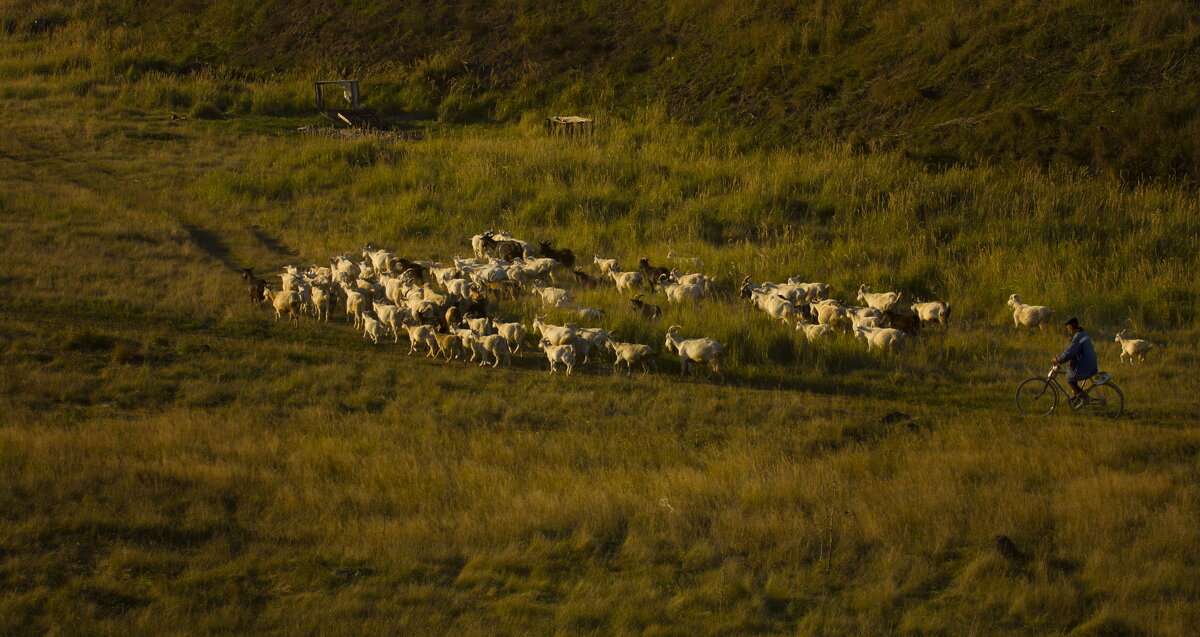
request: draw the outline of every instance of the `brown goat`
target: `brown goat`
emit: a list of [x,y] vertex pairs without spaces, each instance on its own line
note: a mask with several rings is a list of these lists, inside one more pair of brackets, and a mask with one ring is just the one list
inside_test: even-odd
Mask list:
[[462,342],[460,337],[456,334],[435,332],[434,336],[437,342],[439,356],[444,355],[447,361],[458,358],[460,353],[464,353]]
[[884,322],[891,328],[898,329],[910,335],[916,335],[920,330],[922,326],[921,320],[917,314],[911,310],[906,308],[892,308],[882,313]]
[[253,273],[253,267],[249,268],[243,268],[240,275],[247,284],[247,288],[251,302],[257,306],[261,306],[265,301],[264,292],[266,288],[266,282],[262,279],[256,277]]

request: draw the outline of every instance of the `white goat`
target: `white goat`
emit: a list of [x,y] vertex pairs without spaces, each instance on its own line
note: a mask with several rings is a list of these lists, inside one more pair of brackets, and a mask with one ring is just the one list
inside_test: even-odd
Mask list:
[[533,325],[534,331],[550,341],[553,345],[561,345],[568,344],[578,337],[578,333],[574,325],[569,323],[563,326],[557,326],[548,324],[544,322],[544,316],[536,316]]
[[807,300],[807,291],[796,285],[790,284],[779,284],[771,282],[755,283],[751,282],[749,276],[745,276],[740,291],[741,298],[753,299],[754,293],[771,294],[780,296],[795,305],[799,305]]
[[872,328],[879,328],[883,327],[881,317],[871,316],[860,316],[856,314],[851,314],[850,317],[853,328],[865,327]]
[[861,326],[854,328],[855,336],[863,339],[867,342],[869,351],[873,346],[879,348],[885,351],[893,351],[902,344],[906,336],[905,333],[899,330],[890,328],[874,328]]
[[1121,355],[1121,360],[1124,364],[1128,356],[1128,362],[1132,363],[1135,356],[1140,362],[1145,362],[1145,357],[1147,352],[1155,346],[1147,340],[1124,338],[1124,329],[1117,333],[1114,341],[1120,344],[1122,352]]
[[430,286],[427,282],[423,287],[423,299],[436,305],[445,305],[447,301],[447,297],[444,295],[439,293]]
[[300,296],[294,291],[274,291],[269,288],[264,288],[264,299],[271,301],[276,314],[276,321],[281,320],[283,314],[287,313],[292,321],[298,325],[299,321],[300,305]]
[[471,281],[466,279],[450,279],[445,283],[445,287],[448,292],[463,297],[468,297],[471,291],[474,287]]
[[573,297],[569,291],[565,289],[553,287],[543,287],[535,285],[531,287],[533,293],[540,297],[544,305],[548,306],[561,308],[569,306],[573,302]]
[[694,257],[687,257],[679,254],[674,250],[669,248],[666,258],[669,260],[690,264],[688,265],[699,268],[703,267],[704,263],[700,258]]
[[543,279],[548,276],[552,281],[555,280],[555,275],[557,271],[565,268],[562,263],[554,259],[548,258],[526,259],[523,267],[526,271],[534,273],[535,276]]
[[829,288],[829,284],[816,282],[811,283],[807,282],[801,282],[798,277],[790,277],[787,284],[798,290],[803,294],[803,300],[809,302],[817,301],[828,296]]
[[586,338],[579,336],[568,344],[575,349],[575,359],[585,364],[589,361],[591,349],[593,345],[591,341]]
[[[583,356],[583,363],[587,363],[590,357],[590,351],[594,348],[602,348],[610,342],[611,334],[602,328],[575,328],[575,338],[572,342],[576,344],[577,356]],[[586,342],[586,345],[582,345],[581,342]]]
[[434,304],[419,298],[407,299],[404,304],[411,316],[415,318],[418,318],[435,308]]
[[360,290],[350,287],[343,287],[346,298],[346,304],[347,322],[350,322],[352,318],[355,329],[361,328],[363,311],[365,311],[367,302],[366,297]]
[[398,343],[398,331],[400,324],[401,316],[401,312],[398,306],[390,304],[375,302],[373,306],[378,322],[386,326],[392,333],[394,337],[394,342]]
[[875,308],[869,307],[842,306],[846,316],[852,320],[856,318],[860,320],[869,320],[873,319],[882,321],[884,317],[883,312]]
[[363,294],[369,295],[370,300],[386,298],[386,291],[384,286],[377,281],[360,278],[355,282],[355,287],[360,290]]
[[346,274],[352,277],[357,277],[360,273],[361,268],[344,254],[330,258],[331,269],[335,273],[341,273]]
[[539,341],[539,347],[544,351],[549,363],[549,370],[552,375],[555,370],[556,363],[560,363],[564,365],[568,376],[572,373],[575,362],[576,352],[572,345],[553,345],[549,339],[544,338]]
[[281,282],[281,287],[283,291],[294,291],[301,279],[294,266],[286,266],[286,268],[290,268],[290,271],[286,271],[280,274]]
[[495,323],[494,327],[497,333],[504,337],[508,342],[513,353],[519,352],[527,333],[525,326],[519,322],[511,323]]
[[773,318],[781,320],[786,324],[790,324],[793,321],[796,314],[796,309],[793,303],[784,297],[772,292],[766,292],[755,290],[751,290],[751,298],[755,305]]
[[292,290],[296,292],[300,299],[300,307],[302,312],[308,312],[312,310],[313,305],[312,301],[311,286],[302,284],[297,284]]
[[834,327],[848,320],[849,314],[845,307],[835,301],[827,299],[821,302],[815,303],[810,306],[816,317],[818,324]]
[[858,292],[857,299],[870,307],[882,312],[889,310],[902,296],[902,292],[873,293],[866,284],[862,284]]
[[427,348],[428,352],[427,356],[436,358],[438,349],[438,345],[433,328],[431,326],[423,324],[413,324],[406,318],[403,324],[407,331],[410,342],[410,355],[416,351],[418,344],[422,344]]
[[484,353],[476,341],[477,337],[475,333],[468,328],[451,327],[450,332],[458,336],[464,349],[471,351],[470,361],[474,361],[481,356],[486,357],[486,351]]
[[511,276],[512,272],[508,268],[519,268],[522,266],[511,266],[505,267],[497,265],[488,265],[471,269],[470,275],[477,283],[484,284],[488,282],[506,280],[512,278],[516,281],[516,278]]
[[704,288],[700,285],[695,284],[673,283],[665,280],[660,282],[659,286],[665,293],[667,297],[671,302],[679,304],[689,301],[694,305],[699,303],[704,293]]
[[322,286],[314,286],[311,290],[311,302],[318,321],[324,320],[328,324],[328,322],[332,300],[329,293]]
[[594,255],[594,262],[598,267],[601,274],[608,274],[620,271],[620,264],[618,258],[603,258],[597,255]]
[[619,272],[614,272],[609,273],[613,280],[618,291],[631,290],[642,285],[644,281],[642,273],[637,271]]
[[373,249],[369,246],[363,248],[363,255],[364,259],[369,259],[373,269],[378,273],[391,272],[390,264],[394,257],[392,253],[383,249]]
[[619,373],[619,365],[624,361],[627,372],[631,374],[631,364],[640,363],[643,369],[643,375],[647,375],[652,368],[657,373],[656,362],[654,358],[655,353],[648,345],[633,343],[620,343],[610,339],[607,343],[608,347],[614,354],[614,374]]
[[384,285],[384,297],[397,305],[402,304],[406,297],[406,288],[403,280],[397,277],[389,277],[381,283]]
[[473,235],[471,238],[471,243],[476,259],[483,259],[487,256],[484,247],[484,241],[485,237],[494,234],[490,230],[486,233]]
[[505,366],[511,368],[511,360],[509,346],[507,340],[502,336],[498,334],[491,334],[484,336],[478,336],[474,339],[477,349],[481,355],[481,361],[480,366],[486,365],[487,361],[487,354],[491,354],[494,360],[492,367],[498,367],[502,358],[503,358]]
[[677,283],[684,284],[697,285],[703,288],[705,293],[709,293],[714,282],[714,279],[701,273],[690,273],[682,274],[677,270],[672,270],[672,277]]
[[479,318],[469,318],[462,320],[473,333],[479,336],[489,335],[494,333],[490,319],[485,317]]
[[951,313],[951,306],[945,302],[939,301],[931,301],[929,302],[918,302],[911,305],[911,309],[917,314],[922,323],[930,323],[935,322],[939,323],[942,327],[946,327]]
[[380,320],[375,316],[370,313],[363,313],[363,329],[364,337],[369,337],[373,343],[377,345],[381,336],[386,336],[386,331]]
[[571,310],[577,314],[581,320],[600,320],[606,316],[606,312],[602,309],[577,306],[571,308]]
[[665,346],[669,352],[673,350],[679,353],[681,366],[681,378],[686,374],[691,363],[708,363],[716,374],[724,381],[723,373],[721,369],[720,358],[724,351],[724,347],[716,340],[709,338],[684,339],[677,335],[682,326],[674,325],[669,328],[666,335]]
[[834,328],[830,325],[826,324],[813,324],[807,323],[802,320],[798,320],[795,327],[796,331],[801,332],[804,336],[806,340],[810,342],[827,338],[833,336],[834,332]]
[[1024,304],[1020,296],[1016,294],[1012,294],[1009,298],[1007,305],[1014,310],[1013,318],[1015,327],[1032,327],[1036,326],[1042,330],[1054,311],[1044,306],[1036,306]]

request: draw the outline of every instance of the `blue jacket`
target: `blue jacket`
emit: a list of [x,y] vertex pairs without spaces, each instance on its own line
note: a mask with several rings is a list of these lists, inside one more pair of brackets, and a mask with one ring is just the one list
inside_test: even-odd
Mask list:
[[1070,362],[1067,380],[1076,382],[1090,378],[1098,372],[1097,356],[1092,342],[1088,334],[1084,330],[1075,333],[1067,348],[1055,358],[1060,364]]

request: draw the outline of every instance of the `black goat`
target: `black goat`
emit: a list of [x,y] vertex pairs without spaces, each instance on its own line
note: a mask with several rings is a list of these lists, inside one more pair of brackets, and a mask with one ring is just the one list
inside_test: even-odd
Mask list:
[[552,246],[550,240],[540,241],[540,251],[542,256],[546,258],[550,258],[560,262],[568,269],[574,268],[576,261],[576,257],[570,249],[557,249]]
[[644,275],[650,289],[654,291],[656,283],[660,281],[664,276],[668,278],[671,276],[670,270],[664,267],[658,267],[650,265],[648,259],[643,257],[639,261],[639,269]]
[[739,291],[740,298],[745,299],[752,299],[752,291],[756,288],[755,284],[751,283],[749,276],[746,276]]
[[423,282],[428,271],[426,267],[418,263],[410,261],[402,257],[393,259],[390,265],[393,272],[404,273],[410,273],[414,280],[418,282]]
[[486,250],[490,249],[495,251],[498,258],[509,261],[524,257],[524,248],[521,243],[515,241],[503,239],[499,240],[495,239],[493,235],[489,233],[482,236],[481,241],[483,248]]
[[643,295],[640,294],[630,299],[633,310],[647,320],[658,320],[661,316],[661,307],[640,300]]

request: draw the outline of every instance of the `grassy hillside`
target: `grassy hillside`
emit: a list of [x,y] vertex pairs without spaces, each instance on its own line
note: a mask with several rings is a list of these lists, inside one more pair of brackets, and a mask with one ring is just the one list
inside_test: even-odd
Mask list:
[[[1025,162],[1032,166],[1077,166],[1136,179],[1194,180],[1199,159],[1200,16],[1186,0],[1109,3],[1057,0],[1050,2],[872,2],[833,0],[807,3],[729,0],[654,3],[424,2],[391,3],[263,1],[121,3],[4,1],[0,15],[10,33],[56,39],[57,57],[42,64],[83,68],[93,84],[122,78],[155,87],[140,97],[141,105],[220,112],[301,113],[311,109],[308,80],[349,74],[367,80],[370,104],[395,114],[431,114],[447,121],[487,119],[513,121],[526,112],[615,112],[626,116],[647,105],[662,105],[671,117],[745,144],[790,146],[828,140],[848,141],[861,150],[896,149],[927,165]],[[262,99],[256,80],[293,78],[291,90]],[[217,78],[210,90],[193,91],[197,73]],[[46,16],[56,28],[33,27],[37,16]],[[94,84],[76,89],[86,94],[103,90]]]
[[[622,634],[1191,635],[1200,623],[1196,393],[1199,233],[1194,191],[1176,184],[1125,184],[1065,166],[922,166],[898,150],[827,142],[789,149],[682,123],[670,106],[604,105],[602,134],[583,144],[546,139],[533,107],[493,122],[422,121],[424,142],[387,143],[300,136],[309,77],[144,64],[178,24],[161,21],[162,36],[134,22],[89,32],[102,16],[88,9],[50,35],[18,30],[0,37],[0,341],[0,628],[3,634]],[[575,290],[582,302],[610,312],[603,325],[661,350],[664,328],[674,322],[727,343],[729,383],[680,381],[673,357],[660,356],[660,375],[615,377],[604,360],[569,378],[548,375],[537,354],[518,355],[511,371],[408,357],[406,343],[372,346],[343,323],[280,325],[247,301],[236,267],[313,263],[372,241],[414,258],[466,254],[470,233],[496,226],[591,253],[662,260],[670,248],[701,258],[726,291],[743,277],[825,279],[848,301],[860,282],[951,301],[957,311],[950,331],[928,330],[899,355],[872,354],[846,336],[814,346],[727,295],[668,312],[658,326],[639,323],[616,292]],[[1012,291],[1083,319],[1127,396],[1129,413],[1117,422],[1067,414],[1031,419],[1013,413],[1012,390],[1064,344],[1064,334],[1015,331],[1003,302]],[[1112,334],[1123,326],[1159,345],[1145,365],[1120,367]],[[531,320],[537,305],[525,298],[502,306],[503,315]],[[1011,537],[1021,555],[1006,559],[992,543],[998,533]],[[407,66],[391,88],[405,96]]]

